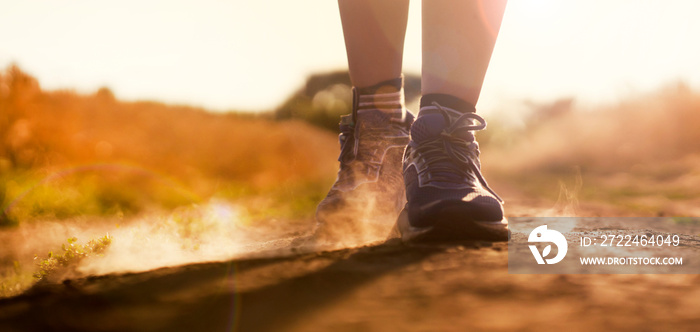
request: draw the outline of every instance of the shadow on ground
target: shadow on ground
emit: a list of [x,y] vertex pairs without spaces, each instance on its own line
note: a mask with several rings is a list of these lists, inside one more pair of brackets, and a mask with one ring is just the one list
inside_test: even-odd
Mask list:
[[22,296],[0,301],[0,331],[127,331],[132,330],[153,331],[157,330],[178,331],[279,331],[297,323],[310,313],[329,304],[340,300],[349,293],[387,273],[418,262],[442,250],[438,247],[430,248],[406,248],[399,245],[382,245],[373,247],[298,255],[287,257],[211,263],[162,269],[145,273],[97,277],[65,282],[59,285],[39,285]]

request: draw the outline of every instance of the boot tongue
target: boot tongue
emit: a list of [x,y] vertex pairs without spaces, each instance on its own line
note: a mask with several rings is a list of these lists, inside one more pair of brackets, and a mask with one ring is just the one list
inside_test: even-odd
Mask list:
[[391,122],[391,115],[385,113],[379,110],[362,110],[357,116],[357,121],[356,125],[361,129],[386,128]]
[[443,116],[437,112],[432,114],[422,114],[416,119],[411,128],[411,136],[412,140],[419,144],[428,140],[434,139],[440,136],[441,132],[446,128],[447,124]]

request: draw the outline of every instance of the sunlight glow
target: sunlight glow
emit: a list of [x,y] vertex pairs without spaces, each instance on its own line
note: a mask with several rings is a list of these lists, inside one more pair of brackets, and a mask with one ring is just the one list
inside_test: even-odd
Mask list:
[[[33,76],[47,89],[71,89],[90,94],[102,86],[109,86],[118,98],[129,100],[147,99],[205,107],[216,110],[240,109],[261,110],[274,108],[301,85],[310,73],[346,68],[344,43],[336,1],[310,0],[301,5],[297,2],[277,0],[237,2],[201,1],[195,6],[187,1],[76,1],[59,4],[49,0],[26,2],[0,0],[3,9],[0,13],[0,63],[3,68],[14,62]],[[700,57],[700,46],[695,40],[700,33],[700,21],[694,17],[700,10],[700,2],[695,1],[573,0],[510,0],[480,102],[480,109],[497,108],[502,101],[522,99],[550,100],[570,96],[595,102],[614,99],[631,91],[646,91],[675,80],[684,80],[694,87],[700,87],[700,71],[695,61]],[[405,72],[420,72],[420,1],[412,1],[404,56]]]

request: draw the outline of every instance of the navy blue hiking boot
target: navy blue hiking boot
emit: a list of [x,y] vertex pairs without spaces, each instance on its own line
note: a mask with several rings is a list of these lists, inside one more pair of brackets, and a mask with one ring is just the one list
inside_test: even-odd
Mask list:
[[424,96],[421,101],[421,110],[411,129],[411,139],[405,151],[403,163],[404,180],[406,188],[407,202],[397,221],[396,229],[404,242],[421,242],[467,240],[508,241],[508,229],[502,205],[503,201],[488,185],[481,172],[479,157],[480,151],[474,135],[475,131],[485,129],[486,123],[484,119],[476,114],[473,106],[452,96],[435,94]]
[[402,79],[398,78],[369,88],[353,89],[354,100],[352,114],[341,117],[339,138],[341,150],[339,158],[340,166],[336,181],[325,198],[317,207],[316,216],[318,224],[315,234],[317,239],[337,242],[356,243],[385,239],[405,202],[405,197],[401,166],[403,152],[409,140],[409,130],[414,118],[404,107],[402,84]]

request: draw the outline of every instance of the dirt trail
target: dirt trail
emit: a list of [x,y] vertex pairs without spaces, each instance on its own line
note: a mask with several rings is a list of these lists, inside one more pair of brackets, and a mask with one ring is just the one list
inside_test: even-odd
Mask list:
[[[563,329],[577,331],[601,330],[695,330],[700,324],[700,275],[512,275],[507,272],[507,244],[470,242],[441,245],[407,246],[393,242],[380,245],[327,252],[298,254],[286,257],[249,259],[166,268],[142,273],[103,276],[67,281],[62,284],[37,287],[18,297],[0,300],[0,331],[359,331],[425,331],[516,330],[533,331]],[[540,202],[510,199],[507,207],[509,216],[537,216],[546,212]],[[625,214],[610,207],[580,204],[583,214],[612,216]]]

